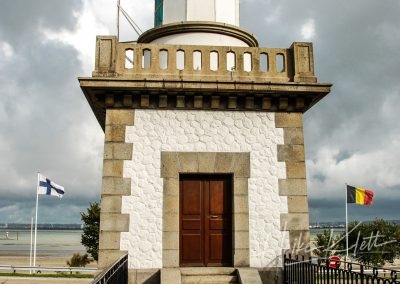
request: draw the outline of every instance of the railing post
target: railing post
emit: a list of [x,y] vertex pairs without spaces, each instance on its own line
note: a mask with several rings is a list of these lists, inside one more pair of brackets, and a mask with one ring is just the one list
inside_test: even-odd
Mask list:
[[298,82],[315,83],[316,79],[314,72],[313,46],[312,43],[298,42],[294,42],[291,47],[293,54],[293,60],[292,64],[294,65],[292,69],[294,72],[294,82]]
[[283,256],[283,260],[284,276],[284,282],[282,283],[287,284],[288,284],[288,280],[287,273],[288,273],[287,269],[288,269],[286,264],[287,264],[286,254],[284,254]]
[[95,71],[93,72],[93,76],[98,76],[102,74],[108,74],[115,73],[116,69],[116,36],[97,36],[96,41],[96,48],[95,67]]
[[361,284],[364,284],[364,265],[361,264],[360,267],[360,278]]

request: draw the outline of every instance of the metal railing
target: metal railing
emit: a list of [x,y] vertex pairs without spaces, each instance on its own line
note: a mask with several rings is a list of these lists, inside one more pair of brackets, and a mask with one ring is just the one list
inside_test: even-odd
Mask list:
[[350,283],[359,284],[391,284],[400,283],[400,279],[397,279],[397,275],[400,274],[400,271],[396,270],[372,267],[365,265],[348,262],[340,261],[333,263],[329,260],[316,258],[294,257],[284,255],[284,284],[291,284],[340,284]]
[[127,284],[128,282],[128,255],[124,255],[119,259],[112,265],[106,269],[94,279],[91,283],[92,284]]

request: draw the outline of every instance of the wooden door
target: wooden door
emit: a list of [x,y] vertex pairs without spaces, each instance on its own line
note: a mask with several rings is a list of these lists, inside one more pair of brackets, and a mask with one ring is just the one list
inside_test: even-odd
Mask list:
[[221,175],[217,176],[213,175],[182,175],[180,179],[180,266],[230,266],[232,262],[232,199],[231,176],[225,175]]

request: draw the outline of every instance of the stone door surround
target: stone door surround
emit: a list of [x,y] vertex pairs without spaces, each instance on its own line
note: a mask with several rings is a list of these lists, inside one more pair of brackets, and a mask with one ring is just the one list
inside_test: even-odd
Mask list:
[[250,153],[224,152],[161,152],[161,176],[163,179],[163,268],[179,267],[179,174],[232,174],[233,178],[233,192],[232,223],[233,231],[232,250],[233,260],[232,262],[235,267],[249,267],[249,222],[248,199],[248,179],[250,176]]

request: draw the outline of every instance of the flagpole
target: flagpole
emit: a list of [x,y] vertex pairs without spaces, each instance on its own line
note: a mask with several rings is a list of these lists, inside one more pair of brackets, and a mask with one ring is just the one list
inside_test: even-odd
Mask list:
[[38,171],[37,181],[36,198],[36,204],[35,221],[35,225],[34,242],[34,246],[33,263],[34,268],[36,265],[36,254],[37,236],[37,232],[38,214],[38,199],[39,193],[38,195],[39,189],[40,178],[40,174]]
[[346,236],[346,261],[348,261],[348,208],[347,191],[347,183],[344,185],[346,186],[345,190],[346,198],[345,197],[346,208],[345,212],[346,218],[346,226],[345,230]]
[[[33,243],[32,245],[33,239],[33,221],[34,219],[32,215],[31,220],[31,227],[30,234],[31,232],[30,237],[31,237],[30,240],[30,262],[29,264],[31,268],[32,266],[32,255]],[[32,274],[32,270],[30,270],[30,274]]]

